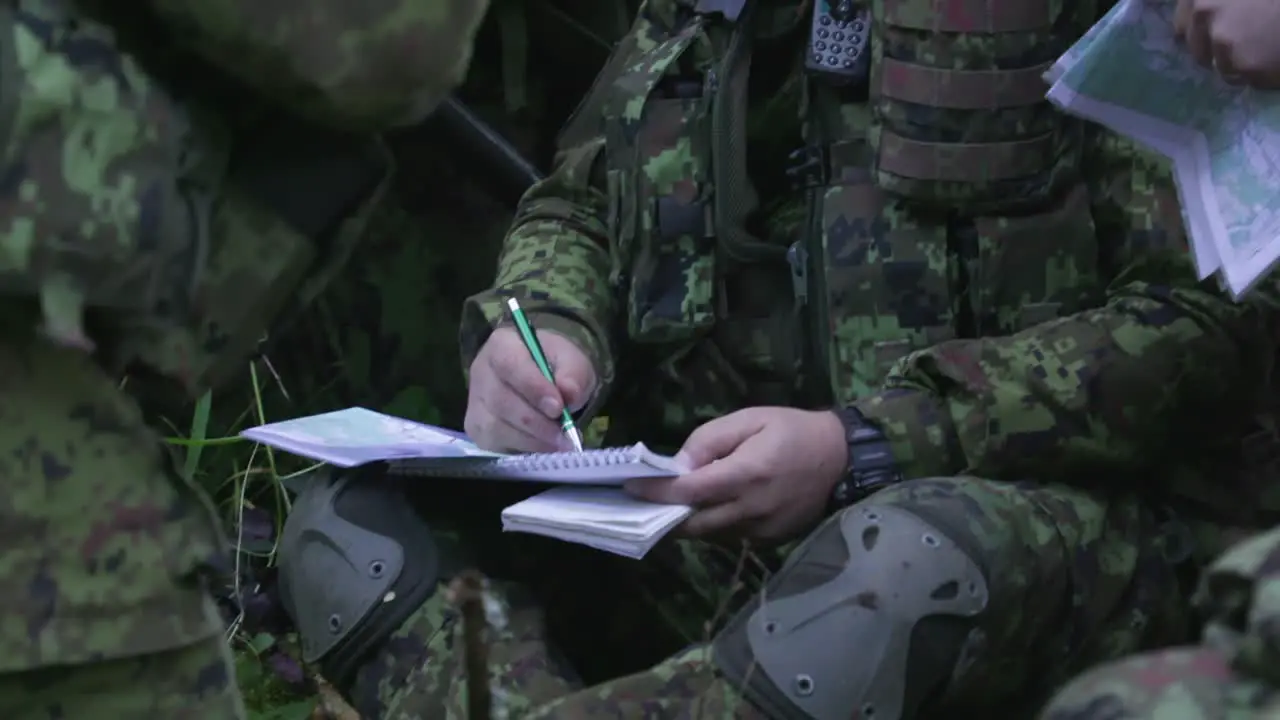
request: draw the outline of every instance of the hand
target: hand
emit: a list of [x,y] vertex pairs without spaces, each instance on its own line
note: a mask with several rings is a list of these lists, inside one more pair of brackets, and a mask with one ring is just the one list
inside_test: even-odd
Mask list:
[[561,429],[561,411],[567,405],[573,411],[580,410],[594,394],[597,382],[596,374],[586,353],[566,337],[552,331],[537,330],[538,338],[556,379],[554,386],[542,376],[515,328],[501,327],[494,331],[482,347],[470,367],[470,379],[464,429],[474,443],[485,449],[504,452],[553,452],[573,449]]
[[1175,31],[1186,43],[1189,51],[1198,62],[1217,71],[1229,82],[1240,82],[1264,89],[1280,89],[1280,43],[1275,40],[1280,31],[1280,4],[1273,0],[1179,0],[1175,16]]
[[677,457],[692,470],[677,478],[636,480],[626,486],[633,495],[655,502],[690,505],[697,509],[681,528],[689,536],[732,534],[755,540],[779,540],[798,535],[822,518],[832,491],[846,468],[848,453],[843,425],[834,413],[775,407],[759,407],[742,410],[706,423],[691,434]]

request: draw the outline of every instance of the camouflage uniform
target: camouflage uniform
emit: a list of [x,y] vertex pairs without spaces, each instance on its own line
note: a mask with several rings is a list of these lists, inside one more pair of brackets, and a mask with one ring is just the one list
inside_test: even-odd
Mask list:
[[1194,602],[1209,618],[1202,644],[1139,656],[1099,667],[1069,684],[1042,713],[1043,720],[1079,720],[1176,718],[1180,720],[1240,719],[1274,717],[1280,706],[1280,660],[1277,656],[1278,601],[1277,581],[1280,564],[1280,527],[1256,536],[1232,548],[1206,571]]
[[[0,137],[4,137],[3,261],[0,265],[0,454],[6,494],[0,521],[12,531],[0,547],[0,577],[7,578],[0,666],[0,709],[8,718],[243,718],[221,619],[204,585],[205,571],[218,564],[226,550],[208,500],[178,478],[163,447],[125,388],[173,393],[162,377],[198,393],[254,351],[265,326],[322,254],[284,212],[258,201],[262,172],[230,146],[243,120],[219,111],[216,122],[200,103],[218,104],[215,65],[309,116],[361,132],[422,118],[462,76],[484,1],[365,2],[355,14],[342,3],[285,4],[211,0],[125,4],[51,0],[0,1],[5,73],[0,91]],[[163,38],[180,38],[199,58],[165,47]],[[199,87],[202,98],[184,97],[188,87]]]
[[[740,569],[737,552],[682,541],[628,567],[603,558],[578,565],[571,547],[545,558],[537,541],[511,545],[519,574],[491,568],[494,624],[490,654],[494,700],[503,711],[545,717],[916,718],[964,709],[999,717],[1030,717],[1059,682],[1095,662],[1188,637],[1185,574],[1213,553],[1221,523],[1260,528],[1276,517],[1233,470],[1276,351],[1280,280],[1239,306],[1195,278],[1166,168],[1128,144],[1053,111],[1043,100],[1042,72],[1106,9],[1096,2],[874,2],[871,89],[797,71],[808,21],[807,4],[649,0],[564,133],[555,172],[524,197],[505,243],[494,288],[468,300],[461,333],[466,362],[502,319],[503,298],[516,295],[540,326],[572,337],[593,359],[602,387],[581,420],[613,407],[610,441],[637,439],[673,449],[697,425],[744,406],[854,407],[887,441],[903,479],[835,513],[797,549],[752,602],[745,602],[785,552],[760,548]],[[464,710],[461,643],[442,585],[457,564],[452,544],[491,548],[498,510],[435,496],[415,519],[393,487],[338,477],[305,494],[286,525],[280,572],[308,651],[367,718],[458,717]],[[644,591],[690,641],[711,640],[636,674],[566,696],[580,682],[547,647],[556,624],[577,624],[631,654],[660,626],[631,616],[629,636],[610,625]],[[612,589],[589,603],[546,595],[576,577]]]

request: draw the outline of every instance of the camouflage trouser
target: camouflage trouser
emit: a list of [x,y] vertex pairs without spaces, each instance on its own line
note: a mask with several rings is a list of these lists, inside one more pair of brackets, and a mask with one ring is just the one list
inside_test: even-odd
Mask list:
[[199,576],[222,550],[214,519],[206,505],[174,478],[167,454],[132,399],[82,351],[62,348],[33,335],[36,315],[8,300],[0,326],[0,467],[4,501],[0,506],[0,575],[7,589],[0,601],[0,716],[13,719],[117,717],[184,718],[241,718],[244,714],[222,638],[223,623]]
[[111,718],[145,718],[149,720],[238,720],[246,717],[235,683],[229,646],[220,635],[195,644],[172,650],[76,666],[42,669],[0,676],[0,715],[8,720],[91,720]]
[[1280,529],[1276,529],[1233,547],[1206,572],[1195,601],[1211,617],[1202,644],[1143,655],[1098,667],[1069,684],[1042,713],[1044,720],[1079,720],[1146,719],[1195,720],[1263,718],[1280,717]]
[[[845,512],[892,505],[945,524],[978,551],[989,583],[990,603],[970,637],[965,657],[932,710],[983,709],[1003,718],[1029,717],[1059,682],[1092,663],[1147,647],[1186,640],[1185,593],[1164,554],[1164,534],[1151,511],[1131,496],[1106,499],[1073,489],[955,478],[911,481],[885,491]],[[614,652],[627,653],[671,621],[696,633],[692,640],[706,639],[756,585],[768,563],[692,542],[680,542],[640,563],[618,560],[625,571],[611,575],[573,564],[579,549],[563,547],[561,557],[544,571],[545,577],[586,576],[602,591],[589,606],[496,581],[489,588],[498,607],[489,649],[494,708],[517,717],[686,717],[696,708],[698,717],[764,718],[714,667],[705,648],[693,645],[650,668],[586,689],[551,649],[556,618],[568,614],[568,626],[587,624],[606,637]],[[348,694],[365,717],[388,719],[464,717],[460,629],[442,593],[436,593],[360,671]],[[632,598],[646,590],[655,613],[624,619]],[[682,573],[686,582],[682,593],[652,581]],[[609,633],[611,613],[615,623],[630,621],[631,638]],[[525,539],[517,552],[532,558],[534,544]]]

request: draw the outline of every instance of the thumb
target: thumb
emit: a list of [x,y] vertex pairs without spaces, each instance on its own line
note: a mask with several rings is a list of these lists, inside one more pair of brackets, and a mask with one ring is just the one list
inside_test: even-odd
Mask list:
[[700,426],[690,435],[677,455],[677,461],[690,470],[694,470],[731,454],[745,441],[763,429],[763,423],[761,417],[749,409],[735,412],[708,422]]
[[595,391],[597,382],[596,373],[589,357],[576,343],[564,336],[553,331],[538,331],[539,341],[545,350],[555,378],[555,383],[566,406],[572,411],[578,411],[587,405]]
[[1174,31],[1176,36],[1180,39],[1184,38],[1187,32],[1191,11],[1192,9],[1190,0],[1179,0],[1176,6],[1174,17]]

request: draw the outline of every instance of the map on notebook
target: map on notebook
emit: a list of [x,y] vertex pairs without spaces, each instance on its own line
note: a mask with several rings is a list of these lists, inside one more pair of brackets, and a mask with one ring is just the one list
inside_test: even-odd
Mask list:
[[682,472],[673,458],[650,451],[644,445],[573,452],[530,454],[504,454],[482,450],[460,433],[357,407],[250,428],[240,433],[245,438],[286,452],[340,467],[352,467],[375,462],[386,462],[392,474],[462,480],[477,479],[527,481],[561,485],[506,508],[502,514],[504,530],[537,534],[580,544],[638,559],[692,512],[689,507],[655,504],[633,498],[618,487],[630,479],[676,477]]

